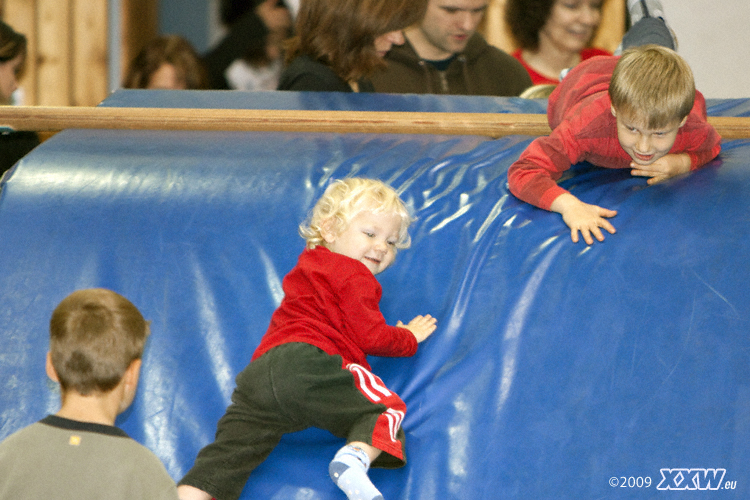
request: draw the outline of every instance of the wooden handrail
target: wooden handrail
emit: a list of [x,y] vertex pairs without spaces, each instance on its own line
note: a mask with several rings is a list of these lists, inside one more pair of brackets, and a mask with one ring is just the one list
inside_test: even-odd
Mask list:
[[[349,111],[214,109],[161,108],[74,107],[1,106],[0,111],[0,125],[17,130],[40,131],[57,131],[70,128],[99,129],[203,130],[360,133],[398,134],[469,135],[485,136],[494,138],[509,135],[545,135],[551,133],[545,114],[465,113]],[[709,117],[709,121],[724,139],[750,138],[750,117]]]

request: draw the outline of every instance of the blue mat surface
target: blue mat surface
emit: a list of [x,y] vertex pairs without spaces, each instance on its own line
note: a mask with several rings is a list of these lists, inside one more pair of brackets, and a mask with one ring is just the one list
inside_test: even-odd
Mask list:
[[[400,190],[419,218],[412,229],[413,243],[380,278],[384,291],[382,310],[391,323],[428,312],[439,319],[439,328],[412,359],[370,358],[374,369],[406,402],[407,467],[393,471],[372,470],[372,479],[388,500],[743,498],[750,497],[750,285],[750,140],[727,141],[719,158],[699,172],[652,187],[625,172],[579,166],[561,183],[585,201],[616,209],[616,234],[590,247],[572,244],[561,217],[523,204],[508,193],[506,171],[532,138],[517,136],[495,139],[460,136],[67,130],[49,139],[19,164],[0,191],[0,439],[58,409],[60,395],[44,373],[50,310],[73,289],[98,286],[114,289],[131,299],[152,322],[137,399],[117,424],[156,453],[176,480],[189,469],[199,449],[211,440],[234,387],[234,376],[247,364],[281,296],[280,282],[304,247],[296,228],[331,179],[355,175],[380,178]],[[237,93],[161,93],[157,105],[147,92],[115,92],[103,105],[293,109],[385,109],[397,104],[401,110],[499,112],[537,112],[544,104],[516,99],[471,99],[359,96],[355,99],[290,93],[251,97]],[[328,500],[344,498],[328,477],[326,464],[343,443],[326,432],[313,429],[288,436],[249,480],[242,498]],[[749,111],[748,100],[710,101],[710,114],[743,117]],[[687,486],[708,491],[674,491]]]

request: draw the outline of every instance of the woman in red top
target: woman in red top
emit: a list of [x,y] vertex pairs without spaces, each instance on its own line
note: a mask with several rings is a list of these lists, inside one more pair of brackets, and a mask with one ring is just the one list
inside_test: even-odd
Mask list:
[[602,0],[508,0],[506,6],[506,20],[513,36],[521,47],[512,54],[528,71],[534,85],[559,83],[561,71],[576,65],[582,61],[598,55],[611,55],[608,51],[588,46],[601,20]]

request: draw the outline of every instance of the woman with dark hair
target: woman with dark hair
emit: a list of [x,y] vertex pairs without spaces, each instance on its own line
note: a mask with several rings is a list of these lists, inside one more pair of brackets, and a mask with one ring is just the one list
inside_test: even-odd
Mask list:
[[361,92],[373,92],[374,88],[368,78],[374,71],[385,66],[384,56],[394,44],[404,44],[402,29],[420,20],[426,10],[427,0],[302,0],[296,21],[295,36],[287,43],[286,66],[280,80],[278,90]]
[[205,70],[199,57],[192,45],[185,39],[177,35],[165,35],[154,39],[143,48],[133,60],[123,83],[123,88],[140,89],[207,89],[207,82]]
[[26,54],[27,44],[26,37],[22,34],[16,32],[8,25],[0,20],[0,100],[2,104],[11,104],[12,99],[12,95],[18,87],[18,79],[24,67]]
[[283,41],[291,35],[291,27],[298,0],[220,0],[220,20],[227,29],[226,35],[204,55],[203,59],[208,72],[209,84],[212,89],[274,90],[278,82],[283,59],[281,48]]
[[[27,41],[25,36],[17,32],[0,20],[0,104],[5,105],[12,104],[14,92],[18,89],[18,79],[24,70],[27,48]],[[35,132],[6,130],[0,129],[0,175],[10,168],[21,158],[39,144],[39,137]]]
[[576,65],[583,60],[599,55],[612,55],[607,51],[589,46],[601,20],[601,12],[603,0],[508,0],[506,6],[506,21],[514,38],[521,47],[512,54],[528,71],[534,85],[559,83],[561,72]]

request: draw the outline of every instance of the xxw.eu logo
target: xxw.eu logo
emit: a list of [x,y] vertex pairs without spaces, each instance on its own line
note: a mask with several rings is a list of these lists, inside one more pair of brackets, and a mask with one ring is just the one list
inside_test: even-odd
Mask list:
[[657,486],[657,490],[717,490],[722,488],[722,483],[726,470],[722,468],[712,469],[695,468],[691,469],[679,468],[674,469],[660,469],[662,478],[660,482]]

